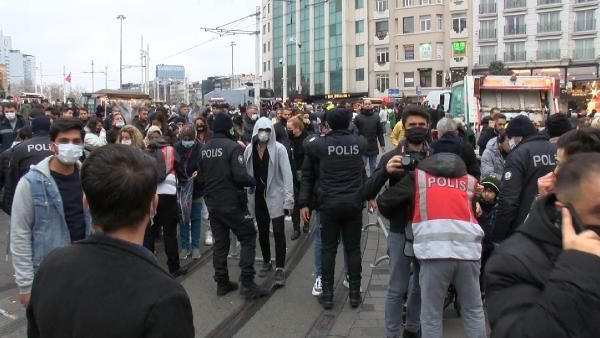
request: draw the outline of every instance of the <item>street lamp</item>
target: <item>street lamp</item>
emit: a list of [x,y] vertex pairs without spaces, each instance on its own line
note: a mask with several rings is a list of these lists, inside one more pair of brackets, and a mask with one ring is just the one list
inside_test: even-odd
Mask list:
[[116,19],[120,20],[120,69],[119,74],[120,78],[119,81],[120,84],[119,89],[123,88],[122,87],[122,68],[123,70],[122,63],[122,36],[123,20],[125,20],[127,18],[123,15],[121,14],[117,16]]
[[231,76],[230,85],[232,90],[234,88],[233,84],[234,78],[234,48],[236,45],[236,44],[233,40],[230,44],[231,48]]
[[[286,57],[284,57],[279,60],[279,62],[283,67],[283,93],[282,98],[284,102],[286,101],[287,97],[287,61]],[[286,46],[291,44],[295,44],[298,48],[302,48],[302,44],[297,41],[295,37],[290,37],[286,44]]]

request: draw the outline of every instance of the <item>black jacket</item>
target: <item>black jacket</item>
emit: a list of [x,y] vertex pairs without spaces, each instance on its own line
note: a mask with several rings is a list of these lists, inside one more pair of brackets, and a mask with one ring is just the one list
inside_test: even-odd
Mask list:
[[138,116],[136,116],[133,120],[132,124],[140,131],[143,136],[146,136],[146,132],[148,128],[148,121],[145,122],[145,123],[140,120]]
[[554,207],[555,196],[551,195],[533,203],[530,214],[526,222],[520,227],[494,251],[486,266],[484,279],[486,287],[486,307],[492,330],[491,337],[550,337],[554,338],[569,337],[597,337],[600,330],[600,257],[577,251],[562,251],[562,237],[560,227],[560,215]]
[[[386,166],[389,160],[394,156],[408,154],[415,157],[420,161],[427,157],[429,150],[429,146],[425,143],[423,152],[417,152],[407,151],[405,141],[402,141],[396,148],[382,155],[377,167],[372,175],[366,182],[364,192],[366,200],[374,199],[388,181],[388,187],[392,187],[409,174],[405,172],[393,175],[389,175],[386,170]],[[390,225],[390,231],[396,233],[404,233],[407,225],[412,213],[411,206],[407,203],[396,208],[392,215],[389,217]]]
[[498,242],[509,236],[512,231],[524,221],[534,200],[538,193],[536,180],[554,170],[556,162],[556,145],[549,142],[548,137],[542,134],[536,134],[526,138],[512,150],[506,158],[504,175],[501,184],[496,215],[496,221],[491,239]]
[[284,145],[288,151],[288,154],[291,147],[288,133],[286,124],[285,124],[280,121],[280,122],[275,123],[273,126],[275,131],[276,137],[276,141]]
[[[185,170],[182,161],[182,159],[175,148],[174,155],[174,161],[172,170],[175,175],[177,180],[184,182],[186,181],[188,176],[186,176]],[[152,143],[147,146],[146,151],[151,154],[153,154],[153,157],[159,159],[163,159],[164,168],[167,168],[167,163],[164,162],[164,156],[161,154],[157,156],[154,156],[154,153],[158,151],[162,152],[162,148],[167,147],[173,147],[168,142],[161,138]]]
[[213,136],[202,148],[198,179],[205,195],[205,200],[208,208],[225,211],[229,211],[233,209],[245,208],[245,204],[243,188],[249,186],[255,186],[255,179],[247,173],[244,163],[243,152],[241,146],[222,133],[215,133]]
[[379,115],[375,114],[373,110],[364,110],[355,118],[354,123],[358,131],[358,135],[364,136],[368,143],[364,155],[369,156],[374,156],[379,154],[378,142],[381,147],[385,146],[385,141],[383,135],[384,131],[381,125]]
[[473,147],[458,136],[452,133],[446,133],[431,146],[438,152],[444,151],[458,153],[465,163],[467,167],[468,174],[479,180],[480,174],[480,165],[476,157]]
[[16,137],[19,130],[27,124],[21,115],[16,115],[16,121],[14,129],[10,124],[9,120],[5,117],[0,117],[0,152],[1,152],[11,147]]
[[100,234],[96,234],[71,246],[54,250],[46,257],[37,272],[33,283],[30,303],[27,309],[28,327],[28,338],[42,337],[100,337],[104,338],[117,337],[194,337],[193,315],[190,301],[183,287],[158,265],[154,256],[145,248]]
[[494,128],[492,128],[488,127],[488,128],[483,129],[479,137],[478,143],[479,149],[479,155],[482,156],[484,151],[486,148],[488,142],[493,138],[497,136],[497,135]]
[[246,114],[243,114],[243,119],[244,135],[242,135],[242,141],[246,144],[247,144],[251,143],[253,134],[254,126],[255,125],[257,120],[253,120],[249,118]]
[[[181,161],[182,170],[185,174],[186,179],[190,179],[195,171],[199,175],[199,163],[202,149],[203,145],[196,141],[192,148],[187,148],[183,147],[182,142],[180,141],[175,145],[175,149]],[[199,181],[196,178],[194,181],[193,198],[195,199],[203,196],[202,188]]]
[[318,204],[321,209],[332,208],[343,206],[361,208],[363,199],[363,185],[366,179],[366,175],[362,158],[367,145],[366,140],[362,137],[351,134],[349,130],[335,130],[323,137],[314,136],[307,138],[304,144],[305,153],[299,199],[299,206],[303,207],[311,205],[316,178],[319,177],[318,184],[318,191],[319,199]]

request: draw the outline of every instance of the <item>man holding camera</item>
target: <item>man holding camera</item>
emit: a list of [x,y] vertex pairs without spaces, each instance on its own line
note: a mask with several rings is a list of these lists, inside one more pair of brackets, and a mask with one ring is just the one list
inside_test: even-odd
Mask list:
[[[366,182],[365,191],[367,200],[373,199],[387,182],[390,188],[410,174],[410,168],[404,168],[414,166],[416,161],[422,160],[428,156],[430,149],[426,140],[430,125],[430,117],[423,106],[409,105],[404,110],[404,116],[402,120],[405,137],[396,148],[383,155],[376,169],[370,179]],[[390,231],[388,241],[388,247],[390,274],[385,310],[386,330],[386,336],[393,337],[400,337],[400,328],[402,324],[402,313],[404,302],[404,296],[408,288],[412,258],[404,255],[405,237],[405,229],[410,220],[411,208],[409,202],[394,206],[392,214],[384,215],[390,220]],[[406,323],[403,337],[418,337],[420,304],[418,272],[413,275],[413,291],[409,294]],[[415,260],[415,269],[418,271],[418,265]],[[381,213],[385,213],[379,205]]]

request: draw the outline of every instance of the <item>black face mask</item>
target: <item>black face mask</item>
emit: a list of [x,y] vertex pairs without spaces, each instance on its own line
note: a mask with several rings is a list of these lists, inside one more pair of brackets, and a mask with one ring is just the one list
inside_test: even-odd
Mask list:
[[405,135],[407,141],[412,144],[417,145],[423,144],[427,138],[428,130],[427,128],[418,127],[414,127],[406,130]]
[[[573,206],[569,203],[565,203],[566,208],[568,209],[571,215],[572,222],[574,230],[578,234],[584,231],[589,230],[593,231],[598,234],[600,235],[600,226],[598,225],[587,225],[583,223],[583,222],[576,212]],[[560,215],[560,210],[559,212],[559,216],[557,217],[562,217],[562,215]],[[558,218],[561,219],[563,218]]]

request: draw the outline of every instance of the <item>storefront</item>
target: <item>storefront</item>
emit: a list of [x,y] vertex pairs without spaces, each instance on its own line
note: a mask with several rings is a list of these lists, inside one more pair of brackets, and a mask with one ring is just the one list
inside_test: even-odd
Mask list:
[[561,110],[564,110],[573,109],[571,110],[586,109],[590,114],[593,110],[600,111],[600,80],[578,80],[567,82],[567,86],[561,89],[560,99],[561,103]]
[[368,92],[363,92],[359,93],[336,93],[321,95],[316,95],[308,96],[305,101],[311,103],[321,103],[329,101],[336,102],[345,101],[352,102],[357,101],[360,99],[368,96]]

